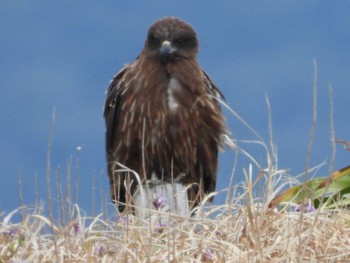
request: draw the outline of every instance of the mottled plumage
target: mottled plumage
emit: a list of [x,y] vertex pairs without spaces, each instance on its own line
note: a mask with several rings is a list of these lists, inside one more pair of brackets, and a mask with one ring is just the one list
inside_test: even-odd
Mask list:
[[[124,203],[134,192],[137,184],[135,178],[126,172],[116,171],[120,168],[119,163],[137,172],[143,181],[150,180],[152,175],[163,181],[169,182],[176,180],[186,185],[194,184],[188,192],[191,205],[196,203],[203,193],[209,193],[215,190],[217,169],[217,156],[220,145],[221,136],[225,131],[224,119],[217,99],[222,98],[222,94],[205,72],[201,68],[196,58],[198,50],[198,42],[196,34],[192,27],[186,23],[176,18],[167,17],[156,22],[150,27],[143,51],[133,63],[122,68],[114,77],[107,91],[104,113],[106,125],[106,149],[112,199],[119,204],[119,209],[123,209],[119,202]],[[131,180],[133,184],[129,187]]]

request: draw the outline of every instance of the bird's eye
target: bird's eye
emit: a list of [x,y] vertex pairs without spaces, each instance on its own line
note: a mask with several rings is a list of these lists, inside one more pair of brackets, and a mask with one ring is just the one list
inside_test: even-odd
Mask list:
[[176,45],[180,45],[184,44],[185,40],[184,38],[178,38],[174,40],[174,44]]
[[156,45],[160,44],[160,40],[153,35],[149,35],[148,40],[148,42],[154,46],[158,46]]

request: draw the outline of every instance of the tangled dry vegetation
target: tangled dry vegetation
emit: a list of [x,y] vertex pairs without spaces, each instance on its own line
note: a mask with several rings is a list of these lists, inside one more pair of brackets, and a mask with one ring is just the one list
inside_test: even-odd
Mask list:
[[[290,202],[274,208],[268,207],[285,185],[298,184],[295,177],[288,176],[284,170],[277,170],[273,160],[278,159],[267,153],[267,168],[254,171],[251,164],[248,170],[244,170],[245,182],[240,185],[232,186],[232,177],[229,186],[226,190],[226,201],[219,206],[204,204],[190,217],[182,217],[175,214],[152,210],[150,217],[143,219],[133,215],[122,215],[115,212],[110,217],[104,210],[96,216],[87,216],[77,204],[73,205],[66,200],[72,200],[69,183],[67,187],[68,195],[63,197],[62,190],[58,191],[58,209],[56,217],[52,216],[50,195],[48,199],[48,209],[38,204],[33,208],[21,207],[8,214],[0,214],[0,263],[5,262],[21,263],[26,262],[350,262],[350,212],[346,206],[329,209],[321,205],[316,209],[306,202],[304,208]],[[15,222],[15,216],[22,218]],[[57,189],[62,189],[60,183]]]
[[[252,199],[253,193],[251,187],[245,187],[244,191],[233,193],[231,198],[224,205],[207,207],[199,210],[195,216],[186,218],[171,214],[153,211],[151,218],[142,220],[132,215],[118,215],[113,221],[102,214],[92,218],[83,214],[77,205],[73,206],[69,220],[65,223],[60,223],[45,216],[42,209],[18,209],[7,215],[2,217],[0,228],[0,262],[350,262],[350,210],[340,208],[329,210],[321,208],[311,212],[301,212],[291,208],[271,209],[256,200]],[[22,214],[21,223],[11,223],[11,219],[17,212]]]

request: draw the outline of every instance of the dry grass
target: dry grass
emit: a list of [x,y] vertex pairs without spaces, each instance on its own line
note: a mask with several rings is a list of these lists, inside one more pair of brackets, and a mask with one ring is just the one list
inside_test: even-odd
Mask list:
[[[62,191],[58,191],[59,195],[57,199],[60,207],[56,218],[51,211],[45,212],[42,206],[37,205],[33,209],[22,207],[6,215],[0,216],[0,262],[350,262],[350,211],[344,208],[328,209],[321,208],[311,212],[297,212],[293,203],[278,209],[269,209],[269,204],[286,182],[296,181],[282,170],[275,170],[271,157],[268,165],[268,169],[258,169],[255,173],[251,165],[245,173],[246,178],[245,183],[239,186],[232,186],[227,189],[227,198],[225,203],[219,206],[209,205],[200,208],[193,217],[185,217],[153,210],[151,218],[142,219],[132,215],[119,215],[116,211],[111,218],[104,211],[96,216],[87,216],[78,206],[63,202]],[[261,197],[255,190],[264,182]],[[21,219],[19,223],[14,223],[14,217],[20,215]]]
[[220,206],[212,206],[208,209],[200,211],[192,218],[182,218],[175,215],[166,214],[161,215],[155,210],[151,219],[143,220],[131,215],[118,216],[116,220],[103,219],[102,213],[93,219],[82,215],[77,206],[74,207],[71,221],[65,225],[61,225],[57,222],[52,224],[48,218],[44,216],[41,209],[27,210],[21,212],[24,216],[22,222],[16,224],[10,223],[12,217],[19,209],[3,218],[0,227],[0,257],[2,262],[350,262],[350,211],[341,209],[317,211],[309,213],[304,213],[301,221],[301,213],[284,210],[280,211],[267,209],[253,200],[249,200],[249,188],[246,195],[235,196],[230,202]]

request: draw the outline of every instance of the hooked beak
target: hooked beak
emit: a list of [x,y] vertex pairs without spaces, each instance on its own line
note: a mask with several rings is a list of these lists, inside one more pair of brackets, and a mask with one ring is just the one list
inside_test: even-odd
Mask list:
[[160,49],[160,53],[164,56],[167,56],[171,54],[176,51],[176,48],[173,48],[171,44],[171,42],[166,40],[167,41],[162,42]]

